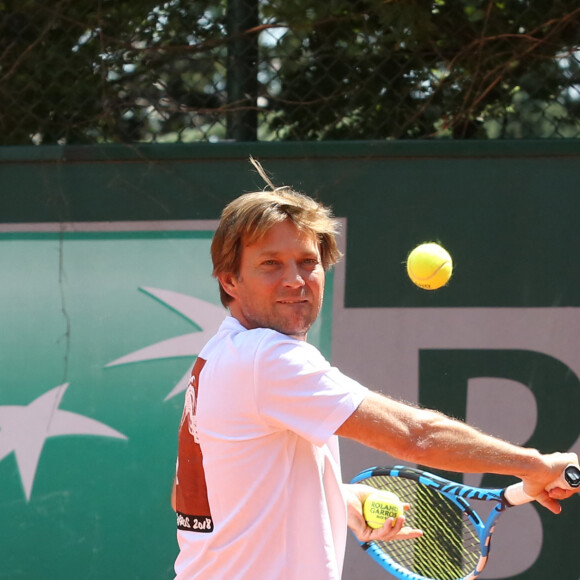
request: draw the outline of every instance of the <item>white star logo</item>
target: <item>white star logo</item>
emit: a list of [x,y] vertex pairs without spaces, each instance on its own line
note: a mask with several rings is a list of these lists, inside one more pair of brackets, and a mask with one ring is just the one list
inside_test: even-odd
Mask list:
[[46,392],[26,406],[7,405],[0,407],[0,462],[14,451],[27,502],[30,498],[39,460],[46,438],[62,435],[90,435],[128,439],[125,435],[95,420],[82,415],[62,410],[58,408],[69,383],[65,383]]
[[[144,292],[156,299],[194,324],[202,330],[197,331],[162,341],[136,351],[115,360],[105,365],[109,367],[129,363],[176,357],[186,357],[190,358],[197,355],[205,344],[217,331],[226,314],[224,308],[194,297],[176,292],[152,288],[139,288]],[[192,364],[187,371],[165,398],[165,401],[186,390],[191,372]]]

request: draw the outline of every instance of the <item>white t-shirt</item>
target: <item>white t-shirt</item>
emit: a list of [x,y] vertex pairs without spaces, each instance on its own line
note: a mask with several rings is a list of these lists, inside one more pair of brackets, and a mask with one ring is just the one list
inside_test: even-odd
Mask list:
[[[336,431],[366,397],[367,389],[330,366],[314,346],[269,329],[246,330],[235,318],[227,317],[216,334],[200,352],[197,385],[194,380],[187,391],[178,452],[177,487],[178,539],[180,550],[175,566],[178,580],[338,580],[341,575],[346,539],[346,506],[341,491],[341,478]],[[203,469],[194,478],[185,476],[196,439],[202,456]],[[202,513],[204,508],[191,507],[207,490],[206,513]],[[195,478],[196,489],[187,489]]]

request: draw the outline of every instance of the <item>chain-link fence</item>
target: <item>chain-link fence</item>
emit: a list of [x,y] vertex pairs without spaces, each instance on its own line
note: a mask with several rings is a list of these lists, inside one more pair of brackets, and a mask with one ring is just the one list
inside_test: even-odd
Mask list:
[[321,3],[302,0],[93,0],[0,0],[0,144],[183,142],[233,140],[285,140],[455,138],[580,138],[580,8],[575,0],[327,0]]

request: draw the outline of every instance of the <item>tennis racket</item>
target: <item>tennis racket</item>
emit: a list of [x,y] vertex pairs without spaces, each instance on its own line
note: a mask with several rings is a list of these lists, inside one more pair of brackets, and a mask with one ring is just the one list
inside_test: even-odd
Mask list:
[[[362,548],[382,567],[397,578],[405,580],[472,580],[478,577],[487,563],[492,535],[499,516],[509,507],[533,501],[524,491],[522,481],[503,489],[491,489],[479,488],[452,482],[436,475],[420,470],[402,466],[369,468],[358,475],[350,483],[361,483],[393,492],[404,502],[411,504],[411,509],[405,513],[406,525],[423,530],[423,535],[419,538],[403,540],[360,542]],[[559,487],[571,489],[580,487],[580,471],[576,465],[569,465],[559,479],[547,488]],[[475,500],[495,503],[485,519],[477,513],[471,503]]]

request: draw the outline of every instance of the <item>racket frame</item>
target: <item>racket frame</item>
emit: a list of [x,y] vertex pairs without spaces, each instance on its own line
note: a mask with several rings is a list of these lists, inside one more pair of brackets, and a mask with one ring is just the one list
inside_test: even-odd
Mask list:
[[[483,570],[487,562],[491,544],[491,539],[499,516],[511,505],[504,497],[504,489],[481,488],[453,482],[439,476],[406,466],[397,465],[392,467],[375,467],[364,470],[352,479],[351,483],[362,483],[373,484],[367,481],[369,477],[380,476],[402,477],[410,479],[435,490],[452,502],[472,521],[480,542],[480,557],[475,569],[466,575],[455,580],[475,580]],[[362,548],[383,568],[402,580],[432,580],[432,579],[415,573],[399,565],[374,542],[362,542],[357,539]],[[467,500],[492,501],[497,503],[484,521],[472,507]]]

